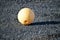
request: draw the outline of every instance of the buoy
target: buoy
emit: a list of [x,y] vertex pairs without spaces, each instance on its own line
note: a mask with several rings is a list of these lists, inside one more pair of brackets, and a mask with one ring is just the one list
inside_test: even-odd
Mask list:
[[29,25],[29,24],[33,23],[35,16],[35,15],[32,9],[28,8],[22,8],[18,13],[18,20],[21,24],[25,25]]

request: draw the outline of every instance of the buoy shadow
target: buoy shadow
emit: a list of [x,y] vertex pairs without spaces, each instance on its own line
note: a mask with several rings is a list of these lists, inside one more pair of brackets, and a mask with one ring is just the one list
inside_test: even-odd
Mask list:
[[29,25],[45,25],[48,24],[46,25],[53,24],[60,24],[60,21],[47,21],[43,22],[36,22]]

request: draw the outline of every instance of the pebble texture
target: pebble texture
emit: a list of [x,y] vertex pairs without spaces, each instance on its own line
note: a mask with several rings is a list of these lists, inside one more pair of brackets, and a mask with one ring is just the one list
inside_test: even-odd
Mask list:
[[[0,40],[60,40],[60,0],[0,0]],[[18,21],[17,19],[17,15],[20,9],[23,8],[26,7],[30,8],[34,11],[36,16],[35,15],[35,20],[34,21],[31,25],[25,26],[21,25]]]

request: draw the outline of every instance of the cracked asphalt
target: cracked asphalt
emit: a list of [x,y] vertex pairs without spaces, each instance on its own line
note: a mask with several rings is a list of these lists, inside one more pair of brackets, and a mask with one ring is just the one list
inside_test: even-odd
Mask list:
[[[0,0],[0,40],[60,40],[60,0]],[[20,9],[24,8],[25,7],[31,8],[34,12],[35,14],[35,19],[33,23],[31,25],[25,26],[19,23],[17,19],[17,15]]]

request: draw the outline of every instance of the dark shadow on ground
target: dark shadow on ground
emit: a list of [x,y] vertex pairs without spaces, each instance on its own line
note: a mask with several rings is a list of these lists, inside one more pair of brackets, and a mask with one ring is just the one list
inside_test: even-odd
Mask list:
[[36,22],[29,25],[45,25],[48,24],[46,25],[53,24],[60,24],[60,21],[47,21],[43,22]]

